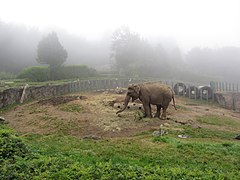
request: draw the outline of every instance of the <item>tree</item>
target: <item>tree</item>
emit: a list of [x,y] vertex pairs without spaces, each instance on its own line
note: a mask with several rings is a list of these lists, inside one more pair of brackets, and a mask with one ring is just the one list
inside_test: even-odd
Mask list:
[[49,34],[40,41],[38,45],[37,56],[37,62],[43,64],[48,64],[50,69],[50,76],[51,80],[55,80],[56,79],[55,74],[56,74],[56,70],[66,61],[68,55],[66,50],[63,47],[59,41],[56,33],[54,32]]
[[157,77],[167,71],[166,66],[167,68],[165,61],[167,61],[167,54],[163,48],[159,46],[155,48],[146,40],[142,38],[136,33],[130,31],[128,27],[122,27],[113,32],[111,51],[112,49],[112,55],[116,62],[116,67],[119,72],[124,74],[124,75],[148,77]]
[[141,39],[139,35],[137,33],[131,32],[129,28],[123,26],[115,31],[113,34],[112,39],[112,43],[111,48],[112,52],[111,57],[113,57],[115,59],[116,63],[116,67],[120,72],[124,70],[124,74],[126,74],[126,70],[130,67],[131,67],[139,60],[140,56],[140,51],[139,51],[141,44]]

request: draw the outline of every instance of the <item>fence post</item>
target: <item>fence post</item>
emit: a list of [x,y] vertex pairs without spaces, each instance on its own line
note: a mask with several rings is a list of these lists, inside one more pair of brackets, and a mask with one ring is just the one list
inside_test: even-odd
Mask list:
[[202,102],[202,89],[200,87],[200,99]]
[[188,85],[188,94],[189,98],[191,98],[191,94],[190,85]]
[[177,83],[177,95],[179,95],[179,83]]
[[171,85],[172,89],[174,89],[174,82],[172,80]]
[[232,94],[233,106],[233,110],[236,111],[236,97],[235,93]]
[[209,96],[208,98],[209,94],[207,89],[206,94],[207,92],[206,97],[207,103],[209,98]]
[[194,85],[195,98],[196,101],[197,98],[197,89]]

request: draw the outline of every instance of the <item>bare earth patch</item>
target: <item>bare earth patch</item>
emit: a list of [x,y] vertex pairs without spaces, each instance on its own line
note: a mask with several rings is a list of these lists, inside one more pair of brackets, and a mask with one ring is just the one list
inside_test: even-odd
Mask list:
[[60,133],[58,134],[69,135],[88,138],[117,137],[126,137],[135,135],[145,131],[151,131],[159,129],[160,125],[166,123],[173,128],[180,128],[184,125],[189,125],[195,128],[210,128],[227,131],[240,132],[239,126],[228,128],[224,126],[218,126],[198,122],[197,118],[207,115],[213,115],[226,117],[236,122],[240,122],[240,114],[213,105],[209,105],[178,97],[175,98],[178,109],[176,112],[171,103],[168,109],[167,121],[154,118],[150,119],[142,117],[142,113],[139,107],[141,107],[141,103],[138,102],[130,104],[130,108],[126,110],[118,115],[115,114],[122,103],[123,103],[125,96],[124,94],[116,94],[108,92],[96,92],[94,93],[81,93],[51,98],[33,102],[19,106],[13,110],[4,114],[7,123],[17,131],[24,134],[28,133],[47,134]]

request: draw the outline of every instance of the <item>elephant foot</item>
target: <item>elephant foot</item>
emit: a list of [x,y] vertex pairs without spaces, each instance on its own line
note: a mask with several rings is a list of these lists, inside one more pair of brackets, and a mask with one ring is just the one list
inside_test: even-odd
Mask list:
[[155,114],[154,118],[159,118],[160,120],[160,116],[156,116]]
[[159,119],[163,120],[167,120],[167,118],[166,117],[162,117]]

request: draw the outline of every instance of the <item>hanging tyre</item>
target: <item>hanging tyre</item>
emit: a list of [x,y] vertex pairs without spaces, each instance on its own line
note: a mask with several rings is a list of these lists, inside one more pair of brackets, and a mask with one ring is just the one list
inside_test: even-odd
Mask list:
[[192,99],[196,99],[199,98],[199,89],[197,87],[193,86],[189,86],[186,91],[186,96]]
[[199,90],[200,99],[209,100],[207,99],[212,99],[213,97],[213,89],[212,91],[211,87],[207,86],[202,86],[204,87],[200,87]]
[[176,95],[178,95],[182,96],[186,94],[186,88],[185,84],[181,83],[176,83],[174,86],[174,91]]

